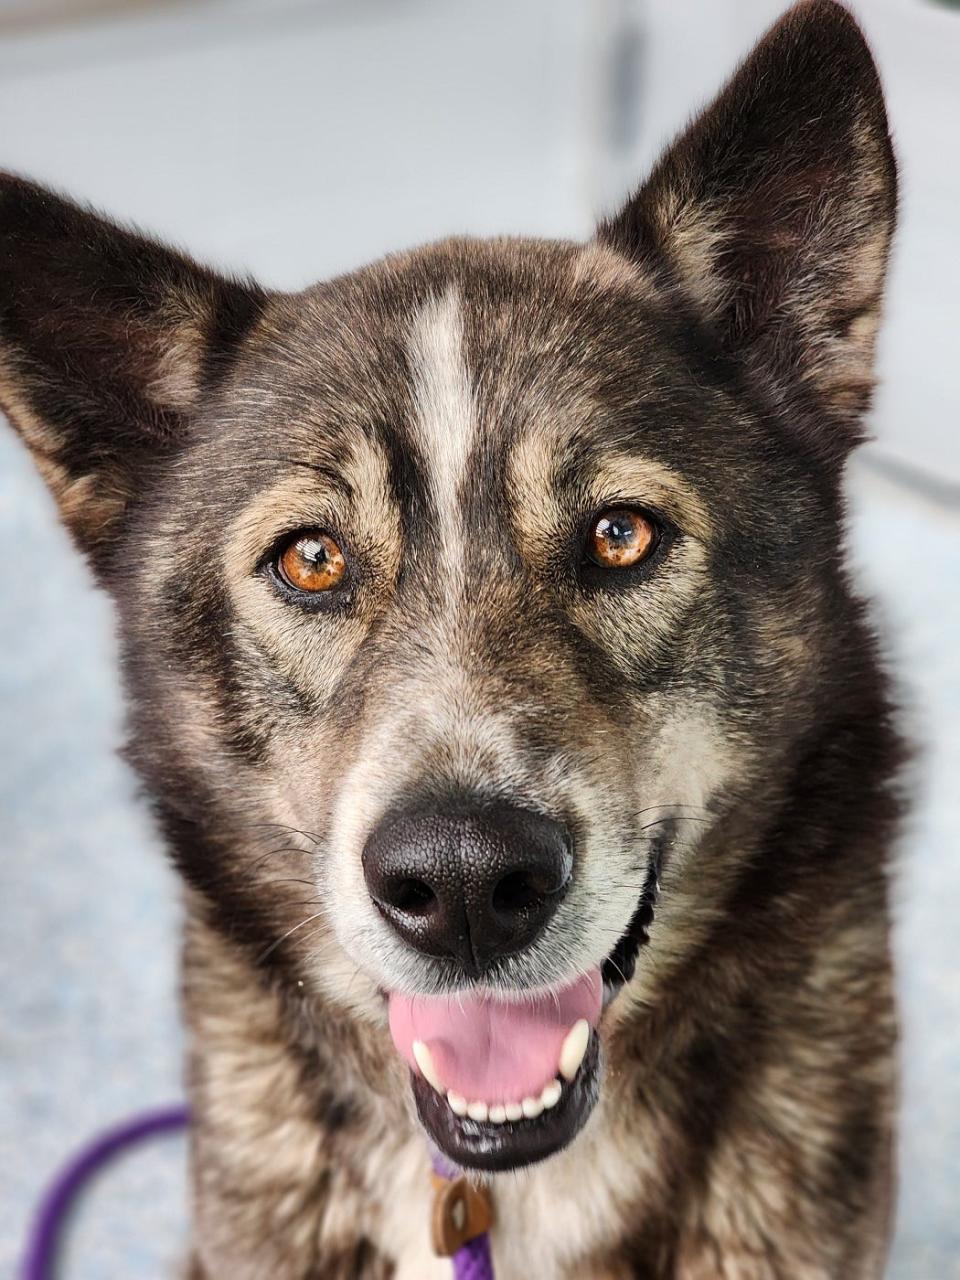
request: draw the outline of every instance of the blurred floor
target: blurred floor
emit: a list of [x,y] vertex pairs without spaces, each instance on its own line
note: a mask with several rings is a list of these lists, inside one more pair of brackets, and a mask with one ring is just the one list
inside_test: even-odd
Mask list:
[[[780,0],[713,0],[697,5],[648,0],[650,75],[641,107],[660,114],[613,156],[600,154],[610,125],[587,72],[603,53],[599,17],[627,13],[628,0],[491,0],[482,8],[463,3],[279,0],[268,16],[258,0],[184,5],[180,34],[151,12],[97,40],[82,27],[51,44],[43,33],[0,40],[0,113],[6,122],[0,162],[56,182],[216,258],[288,286],[448,230],[584,234],[594,205],[639,173],[639,161],[725,73]],[[127,1113],[180,1096],[180,1035],[175,1005],[176,894],[130,775],[113,754],[121,724],[110,611],[56,525],[50,501],[9,432],[0,429],[0,873],[0,1274],[12,1271],[30,1206],[51,1170],[85,1137]],[[960,933],[954,924],[960,893],[960,665],[955,646],[960,630],[960,510],[933,484],[924,499],[861,466],[852,482],[854,551],[864,579],[876,593],[912,724],[927,747],[917,771],[923,794],[904,843],[898,894],[899,977],[906,1037],[900,1230],[891,1276],[899,1280],[953,1280],[960,1275],[960,1225],[956,1212],[960,1158]],[[931,47],[945,59],[960,28],[920,0],[875,0],[861,9],[889,62],[895,125],[905,152],[907,235],[901,246],[876,424],[883,445],[947,473],[958,470],[956,364],[940,355],[956,332],[955,177],[935,110]],[[173,1139],[124,1161],[95,1187],[76,1227],[63,1280],[151,1280],[169,1277],[184,1235],[183,1145]]]

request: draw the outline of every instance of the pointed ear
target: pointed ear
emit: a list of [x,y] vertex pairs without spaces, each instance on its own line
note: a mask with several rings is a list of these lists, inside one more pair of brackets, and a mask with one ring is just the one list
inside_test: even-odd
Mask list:
[[97,566],[144,486],[152,463],[184,442],[198,403],[223,372],[237,346],[262,309],[264,296],[254,287],[222,279],[185,258],[21,179],[0,173],[0,407],[27,444],[58,503],[65,522]]
[[669,286],[680,289],[712,327],[724,347],[764,374],[767,386],[828,450],[845,451],[858,437],[858,423],[869,400],[874,344],[889,246],[895,220],[896,174],[878,74],[859,28],[846,8],[829,0],[814,0],[796,5],[768,32],[715,101],[667,151],[645,184],[620,213],[599,228],[600,239],[642,264]]

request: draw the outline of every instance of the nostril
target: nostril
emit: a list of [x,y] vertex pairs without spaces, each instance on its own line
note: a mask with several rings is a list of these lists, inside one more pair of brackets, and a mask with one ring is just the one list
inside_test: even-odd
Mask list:
[[550,888],[542,878],[525,871],[514,871],[501,878],[494,887],[492,898],[492,905],[495,911],[502,913],[520,912],[541,902],[550,892]]
[[533,943],[558,908],[573,879],[572,836],[560,822],[545,815],[504,804],[465,802],[422,810],[414,808],[385,815],[366,840],[362,855],[363,874],[370,897],[385,921],[407,944],[425,956],[454,958],[471,977],[484,972],[496,959],[517,953]]
[[434,909],[437,901],[435,892],[424,880],[408,877],[394,883],[389,894],[389,902],[397,909],[409,915],[427,915]]

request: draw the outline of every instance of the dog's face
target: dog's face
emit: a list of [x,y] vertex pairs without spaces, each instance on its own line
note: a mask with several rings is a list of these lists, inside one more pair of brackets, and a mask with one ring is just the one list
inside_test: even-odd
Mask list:
[[[710,912],[724,850],[743,810],[780,785],[792,751],[829,695],[830,652],[842,642],[839,468],[866,400],[876,318],[893,212],[893,169],[876,75],[853,22],[834,4],[812,4],[787,17],[625,209],[590,245],[454,241],[395,258],[296,296],[272,295],[218,278],[12,178],[0,185],[0,383],[5,408],[37,456],[67,520],[118,600],[136,727],[134,747],[188,880],[257,964],[389,1027],[410,1068],[421,1119],[438,1145],[466,1165],[514,1168],[566,1145],[584,1123],[601,1087],[601,1039],[623,983],[642,983],[647,935],[661,893]],[[656,934],[663,955],[679,954],[684,940]]]

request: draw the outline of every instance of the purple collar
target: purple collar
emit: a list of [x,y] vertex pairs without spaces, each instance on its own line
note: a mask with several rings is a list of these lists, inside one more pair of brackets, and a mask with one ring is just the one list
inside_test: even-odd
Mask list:
[[[454,1280],[494,1280],[490,1243],[489,1230],[485,1230],[465,1241],[452,1255],[454,1274]],[[451,1189],[459,1188],[463,1180],[463,1175],[438,1152],[431,1150],[431,1163],[435,1175],[450,1185]]]

